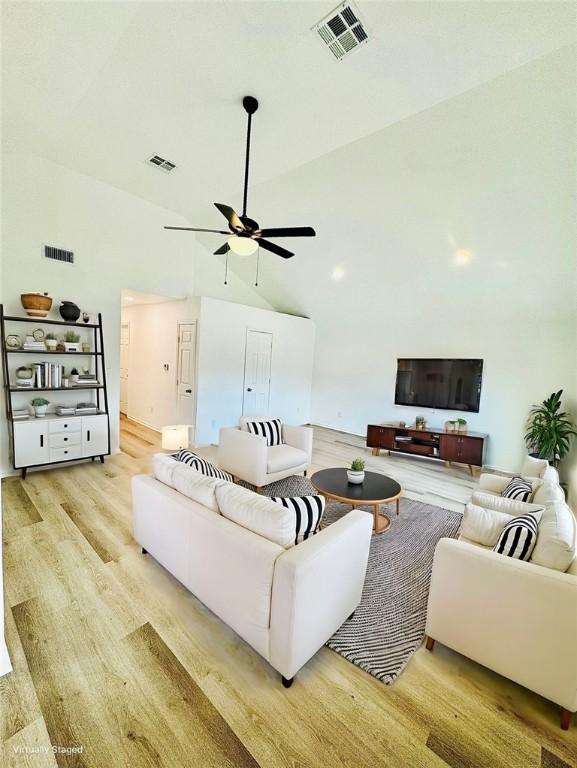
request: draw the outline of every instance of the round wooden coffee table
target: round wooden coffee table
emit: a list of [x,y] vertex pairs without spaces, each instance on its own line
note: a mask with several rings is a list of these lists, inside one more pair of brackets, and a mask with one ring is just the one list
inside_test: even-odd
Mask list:
[[383,533],[390,525],[390,518],[380,512],[381,505],[396,500],[396,513],[399,514],[399,501],[402,490],[400,484],[391,478],[378,473],[365,471],[365,478],[362,484],[348,483],[347,470],[343,468],[331,468],[318,471],[310,479],[315,489],[326,498],[347,503],[353,507],[366,505],[373,507],[374,520],[373,529],[374,533]]

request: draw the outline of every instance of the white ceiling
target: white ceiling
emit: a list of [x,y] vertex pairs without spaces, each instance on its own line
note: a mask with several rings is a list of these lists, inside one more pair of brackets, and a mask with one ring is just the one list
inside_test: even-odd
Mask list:
[[[572,42],[575,12],[573,3],[479,2],[361,2],[359,6],[373,41],[338,63],[311,33],[309,28],[336,5],[332,2],[277,2],[3,2],[3,96],[4,141],[6,149],[40,155],[185,215],[199,227],[223,224],[211,201],[223,201],[240,208],[245,117],[239,102],[246,93],[254,94],[262,103],[254,121],[252,181],[268,180]],[[169,174],[147,166],[143,160],[155,152],[177,164],[178,169]],[[271,225],[308,224],[281,212]]]
[[174,301],[174,298],[153,294],[145,293],[127,289],[123,289],[121,293],[121,306],[125,308],[136,305],[161,303],[169,301]]

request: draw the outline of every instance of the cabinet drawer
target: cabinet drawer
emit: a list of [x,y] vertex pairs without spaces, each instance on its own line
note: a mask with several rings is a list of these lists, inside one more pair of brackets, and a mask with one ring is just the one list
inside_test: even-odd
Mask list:
[[51,434],[49,436],[49,445],[51,449],[56,448],[62,448],[75,445],[80,445],[81,441],[81,435],[80,430],[76,432]]
[[48,423],[50,433],[75,432],[81,432],[81,417],[72,417],[68,419],[63,418],[51,420]]
[[50,448],[50,461],[53,462],[64,461],[72,459],[81,458],[82,454],[80,443],[76,445],[72,445],[68,447],[56,448]]

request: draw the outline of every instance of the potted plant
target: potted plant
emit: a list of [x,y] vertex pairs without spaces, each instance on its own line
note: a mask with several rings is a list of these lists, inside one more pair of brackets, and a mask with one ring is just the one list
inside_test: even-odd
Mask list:
[[365,461],[361,458],[355,458],[351,463],[350,467],[347,472],[348,483],[359,484],[364,481],[365,475],[364,469],[365,465]]
[[561,398],[563,390],[553,393],[539,405],[533,406],[530,412],[526,427],[525,441],[529,453],[537,458],[546,459],[555,467],[569,452],[571,438],[577,435],[576,426],[567,412],[561,411]]
[[445,422],[445,431],[448,432],[455,432],[457,427],[457,421],[455,420],[449,420]]
[[79,352],[81,348],[79,343],[80,341],[80,335],[73,331],[67,331],[64,335],[64,341],[65,351],[70,352]]
[[54,352],[57,348],[58,342],[56,336],[51,333],[47,333],[44,340],[48,351]]
[[49,401],[44,398],[38,397],[40,398],[35,398],[31,401],[31,405],[33,406],[36,418],[46,417],[47,406],[49,405]]
[[460,417],[456,420],[457,427],[457,431],[460,432],[466,432],[467,430],[467,422],[464,418]]
[[78,383],[79,379],[79,374],[77,369],[76,368],[72,368],[70,372],[69,379],[70,382],[74,384],[74,383]]

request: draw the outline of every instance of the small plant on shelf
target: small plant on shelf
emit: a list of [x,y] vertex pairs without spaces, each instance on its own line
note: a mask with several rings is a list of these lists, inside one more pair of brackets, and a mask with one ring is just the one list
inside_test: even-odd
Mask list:
[[47,399],[39,397],[40,398],[35,398],[30,402],[34,410],[36,418],[45,417],[47,408],[49,402]]
[[79,373],[77,369],[76,368],[72,368],[70,372],[69,379],[71,383],[78,383],[79,379]]
[[449,420],[445,422],[445,431],[449,432],[453,432],[456,431],[457,427],[457,420]]
[[462,432],[466,431],[467,427],[467,421],[463,418],[461,417],[456,420],[457,428],[458,431]]
[[365,474],[364,470],[365,466],[365,461],[361,458],[356,458],[352,460],[350,467],[347,471],[347,478],[350,483],[359,484],[364,481]]
[[80,335],[73,331],[67,331],[64,335],[64,344],[66,352],[78,352],[81,350],[80,339]]
[[57,337],[52,333],[47,333],[44,339],[48,351],[54,351],[57,349],[58,343]]

